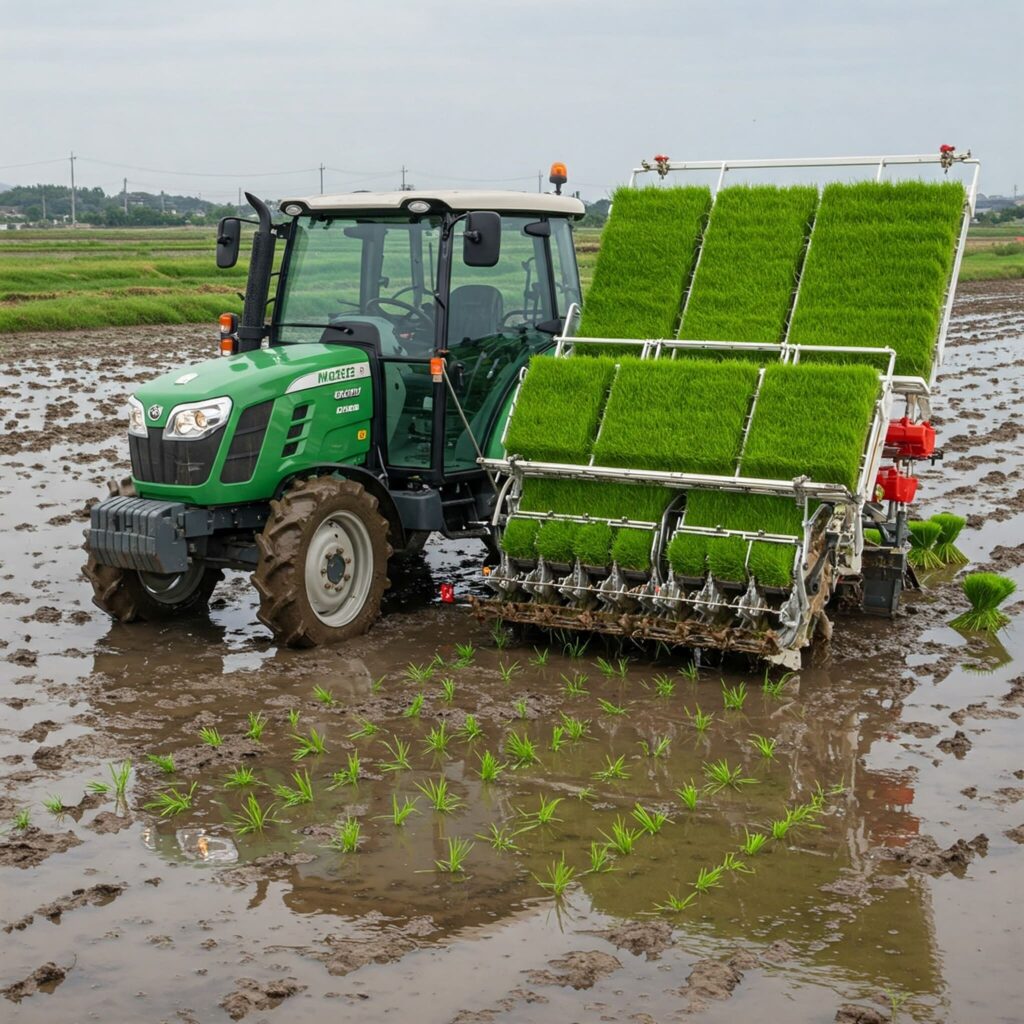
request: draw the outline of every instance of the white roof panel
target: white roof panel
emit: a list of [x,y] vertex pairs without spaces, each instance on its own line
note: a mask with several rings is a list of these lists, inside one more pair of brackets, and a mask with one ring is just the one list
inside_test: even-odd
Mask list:
[[282,199],[278,206],[283,210],[290,203],[300,204],[312,212],[400,211],[408,202],[416,199],[425,200],[435,207],[447,208],[458,212],[470,210],[487,210],[502,213],[527,213],[582,217],[586,209],[581,201],[572,197],[543,193],[489,190],[465,190],[453,189],[430,191],[356,192],[332,195],[317,195]]

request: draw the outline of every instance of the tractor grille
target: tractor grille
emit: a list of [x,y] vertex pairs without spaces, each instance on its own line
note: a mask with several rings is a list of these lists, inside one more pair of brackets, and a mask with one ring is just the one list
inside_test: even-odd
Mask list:
[[146,438],[129,435],[129,445],[133,476],[138,480],[161,484],[196,486],[205,483],[209,476],[223,437],[223,430],[218,430],[208,437],[198,440],[169,440],[162,437],[162,428],[154,427],[148,429]]
[[273,399],[244,409],[240,417],[223,466],[220,478],[222,483],[241,483],[250,480],[254,472],[270,418],[273,405]]

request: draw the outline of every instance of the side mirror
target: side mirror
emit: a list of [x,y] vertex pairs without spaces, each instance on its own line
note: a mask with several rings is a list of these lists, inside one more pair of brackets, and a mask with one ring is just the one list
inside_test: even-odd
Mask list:
[[216,260],[218,268],[227,269],[235,266],[239,254],[241,231],[241,223],[238,217],[225,217],[220,220],[216,245]]
[[464,232],[463,262],[469,267],[494,267],[499,260],[501,237],[501,219],[499,213],[486,211],[476,211],[467,213]]

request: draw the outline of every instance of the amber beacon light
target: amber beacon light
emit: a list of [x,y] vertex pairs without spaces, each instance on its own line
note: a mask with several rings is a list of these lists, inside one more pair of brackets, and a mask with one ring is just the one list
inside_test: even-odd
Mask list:
[[550,168],[549,180],[555,187],[556,194],[560,195],[562,186],[567,183],[567,168],[565,164],[561,162],[553,162]]

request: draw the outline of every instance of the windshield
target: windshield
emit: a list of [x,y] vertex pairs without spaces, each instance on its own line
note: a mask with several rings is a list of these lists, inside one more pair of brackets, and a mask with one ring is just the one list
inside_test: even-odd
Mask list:
[[279,343],[319,341],[324,328],[340,321],[364,321],[379,330],[383,354],[428,353],[433,344],[436,278],[441,219],[435,218],[410,219],[406,216],[365,218],[347,217],[315,218],[302,216],[295,221],[290,251],[275,317],[274,340]]

